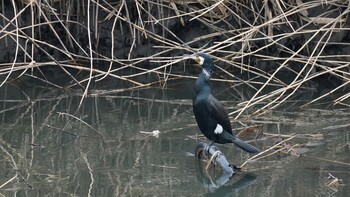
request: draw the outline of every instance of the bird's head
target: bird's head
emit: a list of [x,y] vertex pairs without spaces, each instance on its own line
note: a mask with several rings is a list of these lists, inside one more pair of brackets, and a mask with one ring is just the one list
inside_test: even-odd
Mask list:
[[202,53],[196,53],[190,56],[189,57],[198,63],[202,68],[211,73],[213,72],[214,66],[213,60],[211,58],[208,54]]

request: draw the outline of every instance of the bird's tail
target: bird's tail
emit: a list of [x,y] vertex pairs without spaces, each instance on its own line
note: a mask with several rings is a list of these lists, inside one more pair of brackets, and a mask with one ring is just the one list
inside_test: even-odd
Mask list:
[[260,152],[260,150],[252,145],[251,145],[246,142],[244,142],[244,141],[237,138],[234,138],[232,141],[235,145],[247,152],[250,153],[256,153]]

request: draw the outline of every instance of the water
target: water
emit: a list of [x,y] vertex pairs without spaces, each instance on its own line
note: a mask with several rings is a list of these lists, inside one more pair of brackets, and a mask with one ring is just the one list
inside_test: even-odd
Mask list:
[[[5,196],[280,196],[284,195],[293,196],[347,196],[350,191],[349,185],[350,153],[348,120],[350,113],[348,109],[339,109],[327,110],[323,107],[302,110],[294,108],[276,110],[264,116],[245,120],[247,124],[264,122],[263,132],[267,134],[308,134],[289,141],[289,145],[310,143],[306,148],[296,150],[307,150],[303,156],[294,156],[290,154],[274,154],[251,164],[241,172],[238,172],[226,182],[220,171],[209,171],[209,175],[202,172],[195,158],[187,155],[193,153],[198,140],[206,140],[196,135],[198,131],[192,113],[191,101],[193,81],[184,83],[169,85],[167,89],[154,88],[88,97],[84,101],[79,111],[76,110],[81,98],[78,93],[62,93],[46,87],[40,87],[20,89],[16,86],[8,85],[1,88],[0,116],[1,120],[0,159],[0,186],[0,195]],[[244,162],[250,156],[235,147],[218,145],[220,149],[231,163],[238,165]],[[330,174],[342,180],[344,185],[332,189],[326,185]],[[276,138],[265,139],[254,143],[262,149],[266,149],[274,145]],[[150,132],[156,130],[161,131],[158,137],[139,132]],[[221,91],[220,98],[226,98],[225,91]],[[230,106],[236,106],[230,102],[225,102]],[[333,127],[336,125],[345,125],[342,127]],[[235,121],[234,126],[240,125]]]

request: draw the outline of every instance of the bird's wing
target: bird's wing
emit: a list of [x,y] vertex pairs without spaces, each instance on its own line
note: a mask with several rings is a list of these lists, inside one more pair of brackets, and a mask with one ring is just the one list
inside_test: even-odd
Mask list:
[[211,95],[209,95],[207,99],[206,106],[211,117],[212,118],[217,121],[217,123],[221,125],[225,131],[226,131],[232,135],[232,129],[230,121],[227,113],[225,109],[221,103],[215,97]]

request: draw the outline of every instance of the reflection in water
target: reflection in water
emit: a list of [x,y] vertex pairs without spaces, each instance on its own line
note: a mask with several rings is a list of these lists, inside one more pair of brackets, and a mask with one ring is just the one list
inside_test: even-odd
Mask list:
[[[231,196],[235,194],[239,191],[251,185],[255,182],[256,176],[252,174],[245,174],[244,176],[238,175],[235,176],[234,167],[233,165],[229,164],[225,157],[218,148],[214,145],[210,146],[206,143],[201,142],[197,145],[195,154],[196,158],[196,168],[198,181],[204,185],[202,186],[210,192],[205,196]],[[214,163],[209,166],[209,162]],[[219,169],[216,169],[218,165]],[[205,162],[203,160],[204,158]]]
[[202,180],[203,186],[205,186],[211,192],[209,192],[203,196],[241,196],[243,195],[239,192],[242,190],[246,190],[250,188],[249,187],[253,186],[257,181],[256,180],[256,176],[251,174],[246,174],[242,176],[240,175],[234,175],[230,181],[226,184],[219,187],[214,185],[211,181],[209,182],[204,182],[210,180]]
[[[349,155],[345,145],[350,132],[345,129],[324,132],[326,140],[317,150],[307,153],[309,157],[268,157],[249,166],[249,170],[254,169],[254,175],[237,173],[230,179],[219,174],[209,177],[197,170],[192,159],[185,156],[185,152],[193,152],[197,143],[198,130],[192,114],[191,97],[186,88],[193,89],[191,85],[181,84],[164,90],[156,89],[148,89],[86,98],[78,113],[75,113],[81,98],[79,94],[65,95],[45,87],[22,90],[12,85],[1,87],[0,102],[0,161],[0,196],[89,196],[157,196],[201,196],[227,193],[231,195],[248,196],[277,196],[284,195],[287,189],[290,196],[311,196],[316,192],[325,194],[329,191],[324,189],[323,175],[332,170],[332,175],[341,178],[346,185],[350,180],[345,176],[349,170],[345,164],[341,168],[328,160],[340,160],[344,163],[349,163]],[[271,113],[270,120],[264,126],[265,131],[285,134],[322,132],[328,122],[340,124],[348,121],[348,115],[343,113],[323,114],[319,111],[307,110],[291,114],[281,111]],[[244,161],[248,155],[231,146],[218,146],[225,154],[227,160],[237,162]],[[144,131],[149,132],[155,130],[161,131],[158,138],[139,132]],[[349,188],[345,187],[337,192],[337,195],[349,193]],[[231,107],[237,106],[231,102],[224,102]],[[277,121],[284,116],[288,121]],[[223,99],[227,95],[219,94]],[[322,157],[326,160],[314,159]],[[296,139],[301,141],[306,139]]]

